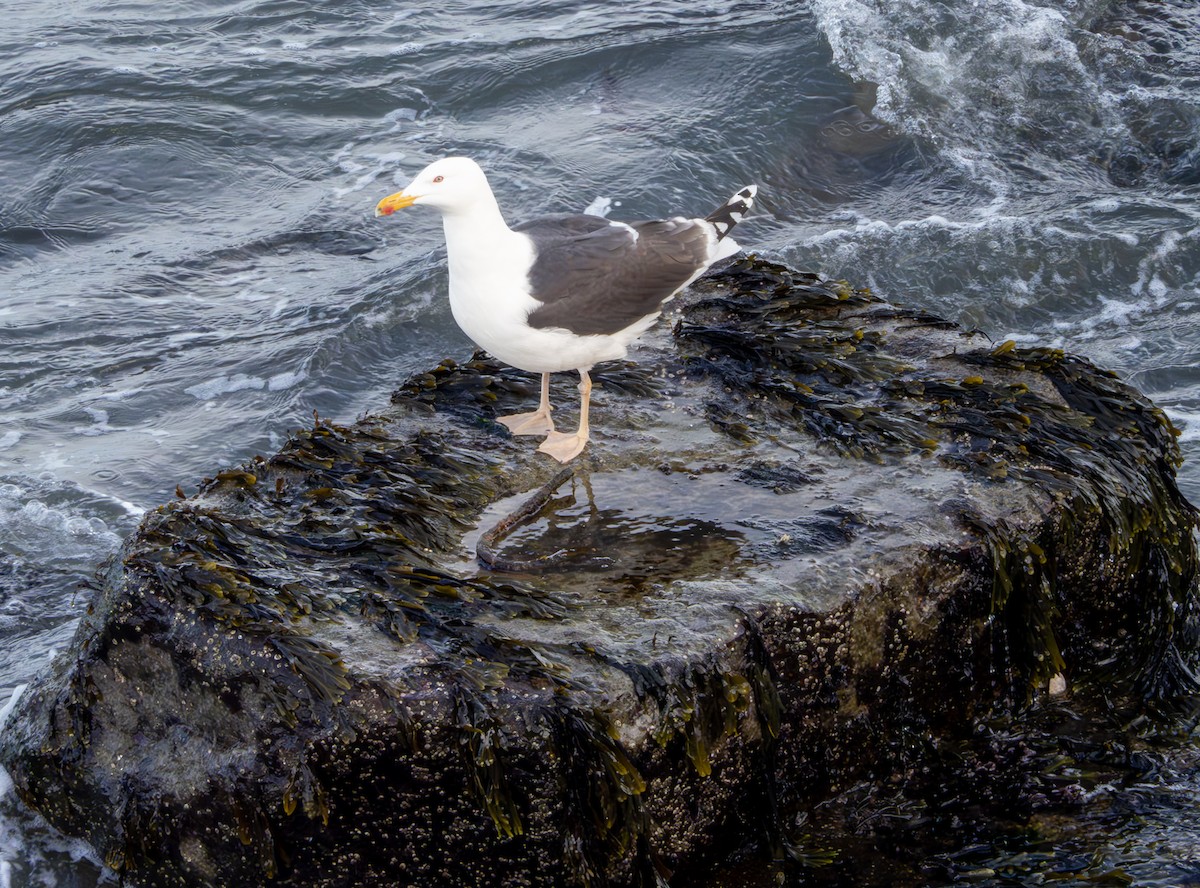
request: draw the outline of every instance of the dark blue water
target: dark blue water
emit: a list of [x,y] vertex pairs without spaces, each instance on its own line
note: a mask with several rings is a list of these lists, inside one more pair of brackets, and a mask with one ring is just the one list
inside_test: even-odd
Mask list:
[[[749,180],[762,186],[758,215],[739,234],[743,245],[1008,338],[1066,347],[1120,372],[1153,397],[1181,428],[1184,490],[1200,501],[1200,16],[1196,3],[1062,0],[728,2],[663,0],[633,5],[467,0],[421,8],[369,0],[325,6],[296,2],[92,2],[8,5],[0,36],[0,701],[67,644],[85,598],[76,588],[150,509],[222,465],[273,449],[314,411],[343,421],[381,403],[406,374],[471,349],[448,315],[438,221],[416,212],[382,223],[371,216],[375,202],[439,155],[467,153],[484,163],[511,222],[543,212],[605,207],[614,219],[707,211]],[[1187,812],[1200,796],[1188,741],[1174,748],[1155,783],[1103,793],[1077,826],[1082,852],[1134,874],[1139,884],[1179,884],[1177,862],[1200,858],[1200,833]],[[0,886],[93,884],[107,878],[85,847],[56,837],[8,796],[0,800]],[[1048,853],[1037,834],[1010,854]]]

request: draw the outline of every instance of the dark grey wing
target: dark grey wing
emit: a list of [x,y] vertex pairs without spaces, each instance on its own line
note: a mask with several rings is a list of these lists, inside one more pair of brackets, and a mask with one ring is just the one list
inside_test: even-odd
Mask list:
[[530,313],[528,323],[537,328],[558,327],[580,335],[615,333],[660,310],[663,302],[708,264],[714,234],[710,225],[702,220],[680,219],[623,224],[592,216],[557,216],[537,220],[513,228],[532,237],[536,256],[529,276],[533,297],[544,304]]

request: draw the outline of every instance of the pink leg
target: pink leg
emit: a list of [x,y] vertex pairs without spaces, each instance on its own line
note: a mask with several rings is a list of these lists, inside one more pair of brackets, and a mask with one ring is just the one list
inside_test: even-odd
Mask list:
[[551,414],[552,407],[549,402],[549,393],[550,373],[542,373],[541,398],[539,407],[535,412],[498,417],[497,420],[509,428],[510,432],[515,435],[542,435],[555,432]]
[[580,370],[581,381],[579,387],[581,394],[580,422],[578,430],[572,434],[552,431],[539,447],[539,451],[548,454],[561,462],[566,463],[581,452],[589,439],[589,413],[590,397],[592,386],[589,374],[586,370]]

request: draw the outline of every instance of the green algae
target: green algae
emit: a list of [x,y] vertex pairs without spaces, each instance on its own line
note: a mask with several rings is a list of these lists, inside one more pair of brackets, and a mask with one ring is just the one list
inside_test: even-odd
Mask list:
[[[438,654],[440,678],[451,690],[462,760],[472,790],[503,838],[523,835],[521,805],[508,777],[511,727],[503,723],[503,696],[513,684],[551,689],[560,698],[580,687],[566,664],[587,652],[526,644],[489,630],[478,616],[543,620],[562,618],[567,606],[560,598],[509,581],[465,580],[436,566],[460,537],[452,517],[498,494],[501,479],[486,460],[454,455],[450,446],[431,434],[403,444],[389,439],[381,424],[361,423],[353,429],[319,420],[312,430],[296,435],[278,456],[256,464],[255,484],[247,483],[248,470],[223,472],[200,489],[203,496],[235,492],[240,509],[220,520],[199,504],[181,500],[159,509],[124,560],[124,570],[156,593],[261,645],[269,656],[281,657],[304,684],[276,681],[265,686],[280,720],[293,729],[302,721],[333,724],[351,679],[339,654],[310,634],[314,621],[337,622],[351,608],[401,643],[427,645]],[[558,757],[589,778],[570,790],[580,796],[576,810],[591,813],[573,828],[580,872],[603,872],[605,859],[634,850],[649,826],[638,797],[646,785],[601,712],[572,706],[563,711],[547,708],[541,715]],[[328,792],[301,758],[278,803],[286,816],[301,808],[307,816],[329,821]],[[264,841],[260,812],[241,799],[238,832],[252,842]],[[472,384],[455,387],[485,401],[494,381],[478,371]],[[317,594],[312,576],[326,577],[335,593]],[[273,871],[275,851],[262,847],[264,866]],[[393,700],[402,700],[404,690],[389,688]],[[412,724],[413,743],[422,730]]]
[[[501,715],[503,694],[514,684],[550,689],[561,700],[580,690],[578,658],[599,660],[624,672],[659,715],[653,735],[660,748],[685,756],[699,777],[711,775],[713,745],[740,734],[751,717],[767,758],[780,729],[781,705],[766,656],[732,672],[718,659],[640,664],[617,662],[593,650],[518,643],[480,625],[479,613],[549,620],[564,617],[571,603],[519,583],[462,579],[437,566],[456,543],[472,508],[504,490],[493,462],[469,454],[431,433],[401,444],[369,421],[351,429],[320,422],[267,462],[221,473],[200,492],[234,491],[248,514],[214,516],[186,502],[167,506],[162,527],[151,526],[125,568],[152,572],[158,587],[228,627],[260,637],[304,680],[311,696],[299,700],[293,686],[277,688],[279,714],[295,726],[300,706],[337,705],[351,685],[338,653],[305,634],[311,618],[336,620],[340,608],[353,607],[399,642],[431,645],[453,695],[462,759],[474,793],[503,838],[523,835],[522,801],[509,776],[512,738]],[[676,329],[689,374],[715,381],[730,397],[705,404],[712,426],[744,443],[771,436],[770,425],[799,429],[844,457],[882,461],[917,452],[992,483],[1023,479],[1065,490],[1081,477],[1094,481],[1081,496],[1111,526],[1110,552],[1174,545],[1172,597],[1181,595],[1193,566],[1172,509],[1130,511],[1125,489],[1096,474],[1115,457],[1129,485],[1143,479],[1142,457],[1117,449],[1094,455],[1094,412],[1118,407],[1125,424],[1104,431],[1136,451],[1146,435],[1161,443],[1165,420],[1096,387],[1089,368],[1058,355],[1006,347],[959,357],[982,368],[1040,372],[1053,378],[1068,404],[1048,403],[1024,383],[973,376],[931,380],[885,351],[887,332],[869,325],[897,321],[948,329],[944,322],[918,312],[885,309],[868,293],[758,263],[749,276],[742,265],[736,294],[710,297],[688,308]],[[572,865],[583,884],[601,883],[604,861],[636,853],[646,880],[659,870],[647,845],[646,780],[601,710],[568,706],[541,710],[538,721],[551,738],[550,752],[577,776],[563,787],[587,816],[570,825]],[[963,524],[986,542],[993,562],[992,610],[1027,634],[1020,671],[1031,688],[1066,667],[1055,635],[1054,562],[1040,543],[964,515]],[[399,390],[393,403],[479,421],[507,400],[529,396],[529,384],[477,358],[461,366],[448,361]],[[286,573],[264,574],[255,567],[273,548],[353,590],[317,597]],[[329,819],[324,789],[303,766],[283,794],[283,810]],[[654,387],[632,372],[608,383],[639,391]],[[1153,490],[1146,500],[1179,504],[1170,490]],[[782,835],[775,835],[774,855],[788,854]],[[744,405],[752,400],[760,421],[748,421]],[[849,324],[847,311],[873,312]],[[264,830],[238,827],[259,842]]]
[[[1140,695],[1162,700],[1195,693],[1197,656],[1173,642],[1194,619],[1196,511],[1177,490],[1173,469],[1179,465],[1178,432],[1163,413],[1107,371],[1056,349],[1017,347],[1012,341],[980,348],[979,337],[924,312],[884,306],[871,294],[749,258],[706,280],[702,289],[716,292],[688,307],[675,330],[691,374],[715,381],[725,395],[704,405],[712,427],[742,444],[782,438],[801,426],[816,444],[846,457],[885,463],[916,454],[986,483],[1032,484],[1063,502],[1058,526],[1032,540],[998,522],[963,512],[960,523],[989,549],[993,575],[992,608],[1022,640],[1014,664],[1027,690],[1036,688],[1067,666],[1059,649],[1058,565],[1053,540],[1100,532],[1101,553],[1117,561],[1126,577],[1147,578],[1135,598],[1156,628],[1153,641],[1104,677],[1135,687]],[[953,361],[979,371],[943,379],[895,357],[907,329],[943,330]]]
[[[279,877],[289,866],[278,823],[299,813],[326,832],[341,823],[333,750],[369,742],[359,711],[377,705],[396,717],[388,751],[418,758],[446,737],[465,787],[502,844],[531,839],[541,803],[525,789],[532,771],[553,774],[561,799],[562,861],[575,884],[601,886],[622,860],[633,884],[656,885],[670,867],[654,846],[654,782],[680,762],[692,779],[715,782],[737,749],[754,758],[754,777],[739,788],[759,801],[752,825],[773,861],[822,862],[820,843],[797,847],[786,837],[784,799],[803,790],[779,784],[781,746],[799,721],[751,605],[735,615],[732,640],[705,654],[637,656],[546,631],[582,618],[592,604],[549,583],[491,573],[469,576],[446,567],[485,505],[547,479],[551,471],[512,444],[491,418],[537,395],[536,379],[476,357],[415,376],[393,395],[393,414],[344,426],[318,419],[274,456],[217,473],[197,493],[152,512],[127,549],[110,585],[138,602],[142,633],[172,636],[180,612],[203,628],[190,649],[178,641],[185,682],[209,683],[220,700],[237,700],[237,686],[253,684],[273,718],[290,731],[271,749],[285,777],[257,785],[242,784],[222,803],[267,878]],[[891,467],[913,459],[990,488],[1043,491],[1058,505],[1054,520],[1030,527],[954,506],[971,544],[946,558],[984,559],[986,628],[1009,676],[1009,698],[1024,702],[1058,673],[1116,683],[1142,699],[1168,700],[1194,688],[1195,514],[1173,485],[1179,455],[1168,420],[1110,375],[1060,352],[988,344],[927,313],[886,305],[867,292],[750,258],[701,285],[699,298],[685,305],[674,333],[682,357],[663,368],[699,389],[703,416],[732,449],[730,474],[764,491],[790,495],[820,483],[801,462],[755,451],[759,443]],[[130,805],[110,855],[115,869],[145,866],[169,843],[168,814]],[[1134,591],[1082,615],[1063,594],[1062,584],[1081,574],[1081,551]],[[599,384],[629,397],[661,399],[670,384],[648,370],[620,364],[595,375]],[[607,675],[623,675],[650,726],[651,749],[629,748]],[[99,688],[85,677],[72,684],[66,708],[82,762]],[[1149,626],[1145,638],[1090,654],[1065,642],[1073,625],[1089,625],[1088,638],[1112,638],[1121,622],[1137,618]],[[370,669],[347,648],[354,643],[381,645],[403,667]],[[119,623],[87,656],[135,636]],[[915,354],[908,342],[944,349],[945,361]],[[838,702],[848,714],[871,705],[844,692]],[[437,696],[447,711],[421,711],[416,700]],[[843,508],[836,526],[859,519]],[[375,636],[345,635],[360,624]]]
[[887,334],[842,322],[845,310],[866,308],[879,302],[866,291],[831,284],[775,266],[746,261],[711,279],[709,286],[736,279],[734,292],[704,299],[688,309],[676,328],[675,336],[685,350],[685,363],[692,374],[714,379],[731,394],[728,403],[712,402],[705,406],[715,426],[745,443],[776,435],[769,430],[754,431],[742,420],[751,405],[783,429],[802,428],[819,441],[846,456],[877,459],[888,453],[903,453],[922,446],[930,435],[903,416],[888,415],[885,404],[870,404],[879,383],[904,373],[907,365],[881,350]]

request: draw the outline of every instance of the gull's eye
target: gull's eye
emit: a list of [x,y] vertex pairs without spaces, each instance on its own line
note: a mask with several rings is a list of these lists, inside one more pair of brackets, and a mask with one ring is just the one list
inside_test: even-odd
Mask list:
[[435,183],[440,183],[444,180],[444,176],[440,175],[438,175],[434,177],[432,181]]

